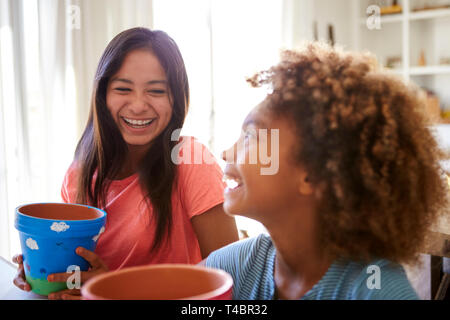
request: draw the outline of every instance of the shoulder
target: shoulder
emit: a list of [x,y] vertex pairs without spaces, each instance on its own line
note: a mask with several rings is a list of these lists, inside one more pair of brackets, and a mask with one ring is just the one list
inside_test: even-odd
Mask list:
[[275,253],[275,248],[269,236],[262,234],[259,236],[235,242],[224,247],[210,254],[204,263],[208,267],[221,269],[229,273],[232,277],[234,282],[233,295],[234,299],[270,299],[273,295],[273,268]]
[[172,161],[176,164],[180,165],[185,164],[212,164],[216,163],[216,159],[207,147],[197,139],[191,136],[182,136],[179,140],[175,147],[172,151]]
[[66,172],[65,177],[68,178],[73,178],[77,176],[79,171],[79,163],[77,161],[73,161],[70,165]]
[[75,200],[76,195],[79,172],[79,170],[78,163],[74,161],[69,167],[66,172],[63,181],[61,189],[61,196],[63,201],[66,202],[74,202]]
[[64,176],[63,183],[63,188],[67,188],[71,187],[77,183],[79,175],[80,175],[80,169],[79,164],[77,161],[73,161],[68,168]]
[[382,259],[372,261],[369,263],[353,261],[345,259],[339,259],[334,262],[321,280],[305,295],[304,299],[337,300],[414,300],[418,299],[417,295],[408,280],[405,272],[402,266],[387,260]]
[[209,255],[206,261],[207,266],[218,267],[230,264],[230,262],[239,264],[241,268],[246,264],[250,264],[256,261],[259,256],[265,258],[273,246],[273,244],[269,236],[262,234],[255,237],[237,241],[213,252]]
[[189,218],[201,214],[223,202],[223,193],[225,186],[223,180],[223,173],[221,168],[208,148],[194,138],[183,136],[171,152],[171,158],[177,169],[176,188],[177,190],[176,195],[180,201],[181,205]]
[[353,263],[349,264],[348,269],[353,270],[354,278],[352,290],[351,294],[353,299],[386,300],[415,300],[419,298],[410,283],[404,269],[401,265],[385,259],[378,259],[367,264],[357,263]]
[[202,182],[209,184],[217,181],[221,186],[223,185],[222,180],[223,174],[222,170],[214,156],[206,146],[193,137],[189,136],[183,136],[173,150],[171,155],[173,163],[177,165],[179,180],[182,183],[188,183],[189,187],[191,187],[193,182],[199,183]]

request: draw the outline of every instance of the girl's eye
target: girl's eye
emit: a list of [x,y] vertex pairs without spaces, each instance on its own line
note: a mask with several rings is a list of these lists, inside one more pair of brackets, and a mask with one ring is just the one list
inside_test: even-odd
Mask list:
[[166,91],[161,89],[162,90],[157,89],[154,89],[147,91],[152,94],[160,95],[165,94]]
[[247,141],[252,138],[256,138],[256,131],[254,130],[248,130],[244,132],[244,140]]
[[115,88],[116,91],[123,92],[128,92],[132,90],[128,88],[124,88],[120,87],[119,88]]

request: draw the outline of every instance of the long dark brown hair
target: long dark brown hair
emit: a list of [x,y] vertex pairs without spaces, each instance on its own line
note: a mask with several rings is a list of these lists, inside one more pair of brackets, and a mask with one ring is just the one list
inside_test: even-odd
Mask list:
[[79,176],[76,203],[87,204],[103,208],[106,204],[106,195],[111,182],[117,175],[124,164],[128,153],[128,148],[106,104],[106,98],[107,86],[110,79],[120,68],[126,55],[136,49],[147,49],[155,54],[166,73],[172,108],[172,116],[170,122],[160,135],[155,139],[139,166],[139,178],[142,188],[147,192],[146,203],[152,206],[156,223],[156,230],[152,250],[157,249],[170,232],[172,222],[171,215],[172,210],[171,195],[176,179],[176,166],[171,160],[171,151],[177,142],[171,140],[172,131],[182,128],[189,105],[189,87],[187,75],[183,59],[176,43],[164,31],[154,31],[144,28],[132,28],[120,33],[109,43],[101,57],[95,76],[89,118],[85,129],[75,151],[75,160],[79,167]]

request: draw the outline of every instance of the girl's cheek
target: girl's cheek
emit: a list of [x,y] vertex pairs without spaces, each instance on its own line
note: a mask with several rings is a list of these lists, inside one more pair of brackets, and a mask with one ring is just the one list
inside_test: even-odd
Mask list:
[[153,98],[148,100],[149,105],[150,105],[154,108],[157,113],[162,114],[171,114],[172,112],[173,107],[172,107],[170,102],[168,98],[166,97],[161,97],[159,98]]
[[118,97],[114,95],[107,95],[106,100],[106,104],[108,108],[111,112],[114,112],[119,110],[120,106],[124,104],[124,100],[122,97]]
[[242,148],[238,148],[237,155],[237,164],[248,166],[251,166],[260,165],[259,161],[258,150],[257,146],[253,144],[248,144]]
[[167,124],[168,123],[169,123],[172,117],[172,110],[169,108],[161,108],[159,109],[155,108],[155,110],[157,114],[161,121]]

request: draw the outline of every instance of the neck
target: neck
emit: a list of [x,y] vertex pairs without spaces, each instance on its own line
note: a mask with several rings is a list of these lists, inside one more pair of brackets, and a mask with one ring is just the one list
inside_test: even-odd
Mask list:
[[300,215],[298,211],[283,215],[283,217],[299,217],[296,222],[291,219],[279,219],[284,222],[277,221],[276,227],[266,226],[270,234],[277,251],[275,263],[274,277],[277,296],[282,299],[299,299],[307,292],[321,279],[328,269],[332,261],[322,255],[316,236],[315,227],[315,215],[313,210],[308,211],[308,208],[303,209]]
[[120,180],[130,176],[136,173],[138,169],[140,163],[143,158],[148,150],[148,147],[146,148],[142,146],[128,145],[128,154],[124,164],[116,178],[116,179]]

